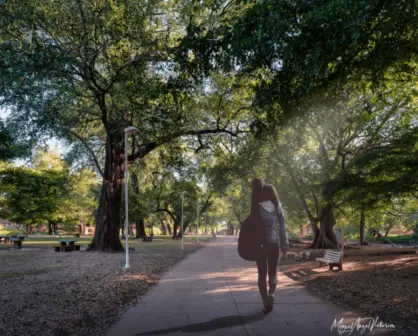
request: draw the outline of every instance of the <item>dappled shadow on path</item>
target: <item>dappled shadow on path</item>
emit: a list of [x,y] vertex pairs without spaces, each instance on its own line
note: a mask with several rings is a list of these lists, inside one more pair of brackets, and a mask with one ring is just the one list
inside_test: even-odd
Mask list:
[[258,312],[251,315],[243,316],[238,315],[232,316],[227,316],[213,319],[209,321],[190,325],[176,327],[156,330],[135,334],[135,336],[146,335],[163,335],[178,332],[188,332],[192,333],[212,331],[218,329],[229,328],[261,320],[266,316],[263,312]]
[[283,273],[287,276],[293,280],[297,281],[303,278],[308,277],[315,274],[319,274],[318,273],[308,268],[301,268],[301,269],[285,272]]

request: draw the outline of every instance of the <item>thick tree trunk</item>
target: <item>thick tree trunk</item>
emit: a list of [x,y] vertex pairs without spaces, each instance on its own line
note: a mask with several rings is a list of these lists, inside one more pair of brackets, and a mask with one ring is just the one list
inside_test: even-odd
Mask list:
[[167,231],[165,223],[163,219],[160,219],[161,227],[161,231],[162,235],[167,235]]
[[319,217],[320,221],[320,226],[319,230],[315,225],[316,230],[313,229],[313,232],[315,232],[314,240],[310,247],[311,248],[322,248],[333,249],[337,247],[337,241],[334,231],[333,233],[333,228],[335,224],[335,220],[333,212],[333,206],[329,203],[321,209]]
[[138,219],[135,221],[136,225],[136,238],[140,238],[148,236],[146,235],[144,219]]
[[178,227],[178,223],[176,222],[174,222],[172,236],[173,240],[174,239],[178,238],[178,233],[177,235]]
[[52,235],[53,233],[52,224],[49,220],[48,225],[48,235]]
[[365,238],[365,229],[366,215],[364,209],[362,209],[360,215],[360,245],[366,245]]
[[[122,197],[123,159],[123,151],[116,147],[112,147],[109,142],[106,145],[106,153],[104,175],[104,179],[101,190],[99,200],[99,204],[96,216],[96,228],[94,237],[87,250],[88,251],[125,251],[119,237],[119,231],[121,224],[121,201]],[[122,144],[122,135],[119,140]]]
[[172,236],[172,232],[171,228],[170,223],[167,223],[166,225],[169,237],[170,236]]
[[[135,219],[136,227],[136,238],[140,238],[148,236],[147,235],[145,230],[144,217],[143,219],[141,213],[138,213]],[[140,193],[138,179],[137,174],[134,173],[130,174],[131,179],[132,189],[137,196]]]
[[27,224],[26,223],[25,228],[26,235],[29,235],[29,224]]

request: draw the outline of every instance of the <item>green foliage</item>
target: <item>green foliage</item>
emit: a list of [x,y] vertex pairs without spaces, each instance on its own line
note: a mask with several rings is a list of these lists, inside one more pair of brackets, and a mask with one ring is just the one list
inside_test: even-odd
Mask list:
[[416,168],[418,165],[418,130],[415,128],[407,131],[398,138],[394,139],[390,144],[380,146],[363,155],[352,165],[350,170],[343,171],[327,183],[325,192],[331,195],[344,193],[348,201],[359,204],[360,202],[369,206],[379,203],[389,203],[392,198],[409,193],[415,195],[418,185],[418,172]]
[[[270,116],[280,112],[288,113],[299,105],[301,97],[337,78],[343,83],[355,74],[377,81],[389,66],[403,65],[417,57],[413,47],[417,31],[417,23],[415,18],[417,7],[415,2],[404,2],[382,1],[367,2],[355,0],[307,1],[268,0],[253,2],[232,21],[213,29],[212,34],[219,36],[220,42],[213,46],[213,53],[221,53],[223,62],[233,67],[237,64],[241,66],[240,71],[253,73],[255,69],[267,69],[270,74],[260,84],[257,103],[271,108]],[[411,73],[406,65],[404,75]]]
[[45,224],[50,220],[54,220],[57,214],[61,200],[68,195],[69,189],[67,174],[62,172],[52,171],[40,171],[30,168],[8,167],[0,171],[0,183],[2,194],[1,211],[3,217],[19,223],[32,224]]
[[26,143],[15,138],[12,134],[11,130],[7,128],[4,122],[0,118],[0,161],[5,161],[24,156],[28,154],[29,144]]

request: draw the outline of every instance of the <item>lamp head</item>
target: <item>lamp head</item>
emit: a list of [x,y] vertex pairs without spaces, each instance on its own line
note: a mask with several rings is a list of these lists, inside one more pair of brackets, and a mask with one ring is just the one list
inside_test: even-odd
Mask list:
[[137,132],[139,131],[136,127],[132,126],[130,126],[126,128],[125,127],[124,132],[128,134],[129,133]]

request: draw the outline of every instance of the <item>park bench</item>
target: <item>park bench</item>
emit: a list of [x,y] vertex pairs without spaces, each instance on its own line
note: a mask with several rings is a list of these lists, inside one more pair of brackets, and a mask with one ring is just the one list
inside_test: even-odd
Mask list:
[[343,255],[342,252],[335,251],[329,250],[325,250],[325,253],[323,258],[316,258],[316,259],[319,263],[321,262],[325,263],[329,265],[329,270],[333,270],[334,267],[338,267],[338,270],[342,270],[342,259]]
[[12,238],[10,239],[13,244],[15,248],[20,249],[22,248],[22,244],[24,237],[16,236],[12,236],[14,237],[10,237]]
[[[80,245],[76,245],[77,240],[73,239],[63,239],[58,241],[60,244],[60,246],[55,246],[53,247],[55,252],[63,252],[80,251]],[[68,246],[67,244],[68,242]]]
[[142,238],[143,242],[152,242],[153,240],[153,236],[148,236],[150,237],[144,237]]

